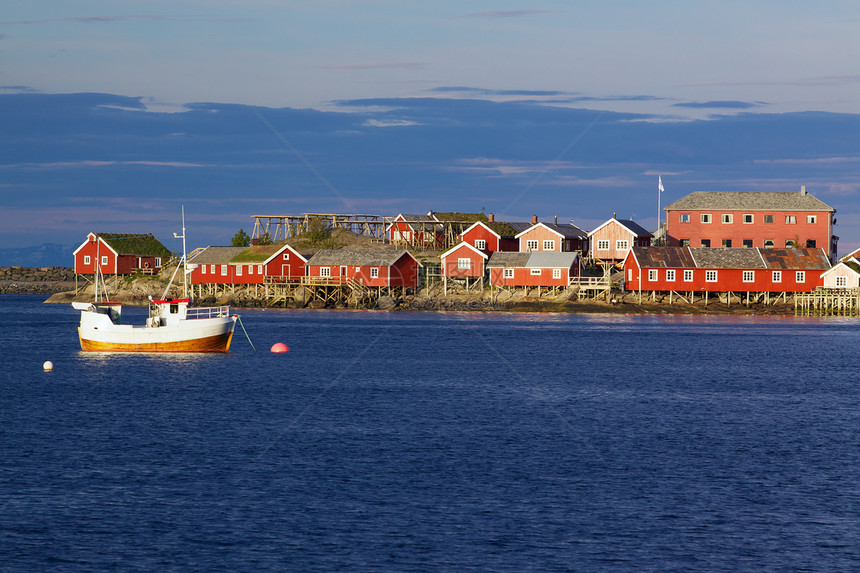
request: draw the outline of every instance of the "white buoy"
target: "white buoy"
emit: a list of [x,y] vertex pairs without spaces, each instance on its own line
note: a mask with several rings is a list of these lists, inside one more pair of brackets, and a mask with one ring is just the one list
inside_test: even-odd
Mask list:
[[43,365],[43,367],[44,371],[48,372],[53,370],[53,363],[50,361],[45,361]]

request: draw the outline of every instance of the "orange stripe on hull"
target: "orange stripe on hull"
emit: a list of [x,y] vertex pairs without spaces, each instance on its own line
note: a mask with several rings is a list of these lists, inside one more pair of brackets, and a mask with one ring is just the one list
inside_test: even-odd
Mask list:
[[232,330],[222,334],[204,338],[190,340],[161,343],[129,344],[120,344],[89,340],[80,337],[82,351],[101,352],[155,352],[159,353],[182,352],[188,353],[201,352],[228,352],[233,334]]

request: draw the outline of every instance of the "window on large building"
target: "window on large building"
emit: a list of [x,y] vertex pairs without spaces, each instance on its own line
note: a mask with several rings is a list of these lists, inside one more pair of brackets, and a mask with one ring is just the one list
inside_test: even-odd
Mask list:
[[707,270],[705,273],[705,278],[706,282],[717,282],[718,276],[718,271],[714,270]]
[[746,224],[752,224],[754,221],[754,215],[752,214],[744,214],[743,217],[743,223]]
[[709,239],[701,239],[701,246],[704,247],[710,247],[711,245],[711,240]]
[[690,221],[690,214],[686,213],[682,214],[680,214],[679,222],[683,223],[689,223]]
[[689,247],[690,245],[690,239],[680,239],[680,246],[683,247]]
[[807,239],[806,242],[806,247],[809,248],[816,248],[816,240],[812,239]]
[[653,282],[658,280],[658,270],[654,269],[649,269],[648,274],[648,281],[649,281]]
[[805,271],[796,271],[796,275],[795,280],[796,283],[804,283],[805,281]]
[[701,223],[711,223],[711,214],[701,214]]
[[750,283],[754,282],[755,276],[755,272],[750,270],[745,270],[742,275],[742,279],[744,283]]
[[685,269],[684,271],[683,278],[684,282],[691,282],[693,281],[694,273],[692,269]]
[[539,242],[538,240],[527,240],[527,251],[536,251],[538,250]]
[[785,223],[788,224],[796,224],[796,216],[794,215],[786,215],[785,218]]
[[782,276],[782,272],[780,271],[772,271],[772,282],[775,283],[781,283]]
[[817,216],[815,215],[807,215],[807,223],[810,224],[816,224],[817,220]]
[[764,223],[774,223],[774,215],[770,214],[763,215],[763,219]]
[[774,246],[774,240],[772,239],[765,239],[763,244],[765,248],[773,248]]
[[748,248],[752,248],[753,246],[753,240],[751,239],[743,239],[742,243],[743,247]]
[[666,272],[666,281],[669,282],[674,282],[676,277],[676,271],[673,269],[667,269]]
[[730,224],[733,223],[733,215],[731,214],[722,214],[722,223],[726,224]]
[[722,247],[732,247],[732,240],[730,239],[723,239],[722,242]]

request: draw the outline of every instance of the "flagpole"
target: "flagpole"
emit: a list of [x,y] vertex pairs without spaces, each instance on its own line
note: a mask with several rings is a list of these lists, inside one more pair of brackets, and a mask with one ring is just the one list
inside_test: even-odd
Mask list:
[[658,224],[657,233],[656,233],[658,237],[662,237],[659,240],[659,244],[665,245],[665,236],[661,235],[660,232],[662,226],[661,215],[661,202],[662,186],[661,177],[662,176],[658,175],[658,216],[657,220]]

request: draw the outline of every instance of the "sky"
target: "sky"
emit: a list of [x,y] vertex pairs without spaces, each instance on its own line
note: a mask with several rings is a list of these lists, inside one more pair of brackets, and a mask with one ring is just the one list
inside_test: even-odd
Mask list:
[[[801,185],[838,210],[840,253],[860,244],[855,168],[860,158],[856,127],[860,114],[860,4],[853,1],[664,1],[422,2],[366,1],[13,1],[0,10],[0,135],[0,242],[11,248],[50,242],[78,245],[89,230],[147,232],[171,236],[184,203],[198,245],[226,243],[239,227],[250,228],[255,214],[296,214],[307,211],[380,213],[484,210],[512,220],[555,217],[592,229],[616,212],[654,229],[659,207],[695,190],[796,191]],[[666,193],[656,196],[656,176],[662,176]]]

